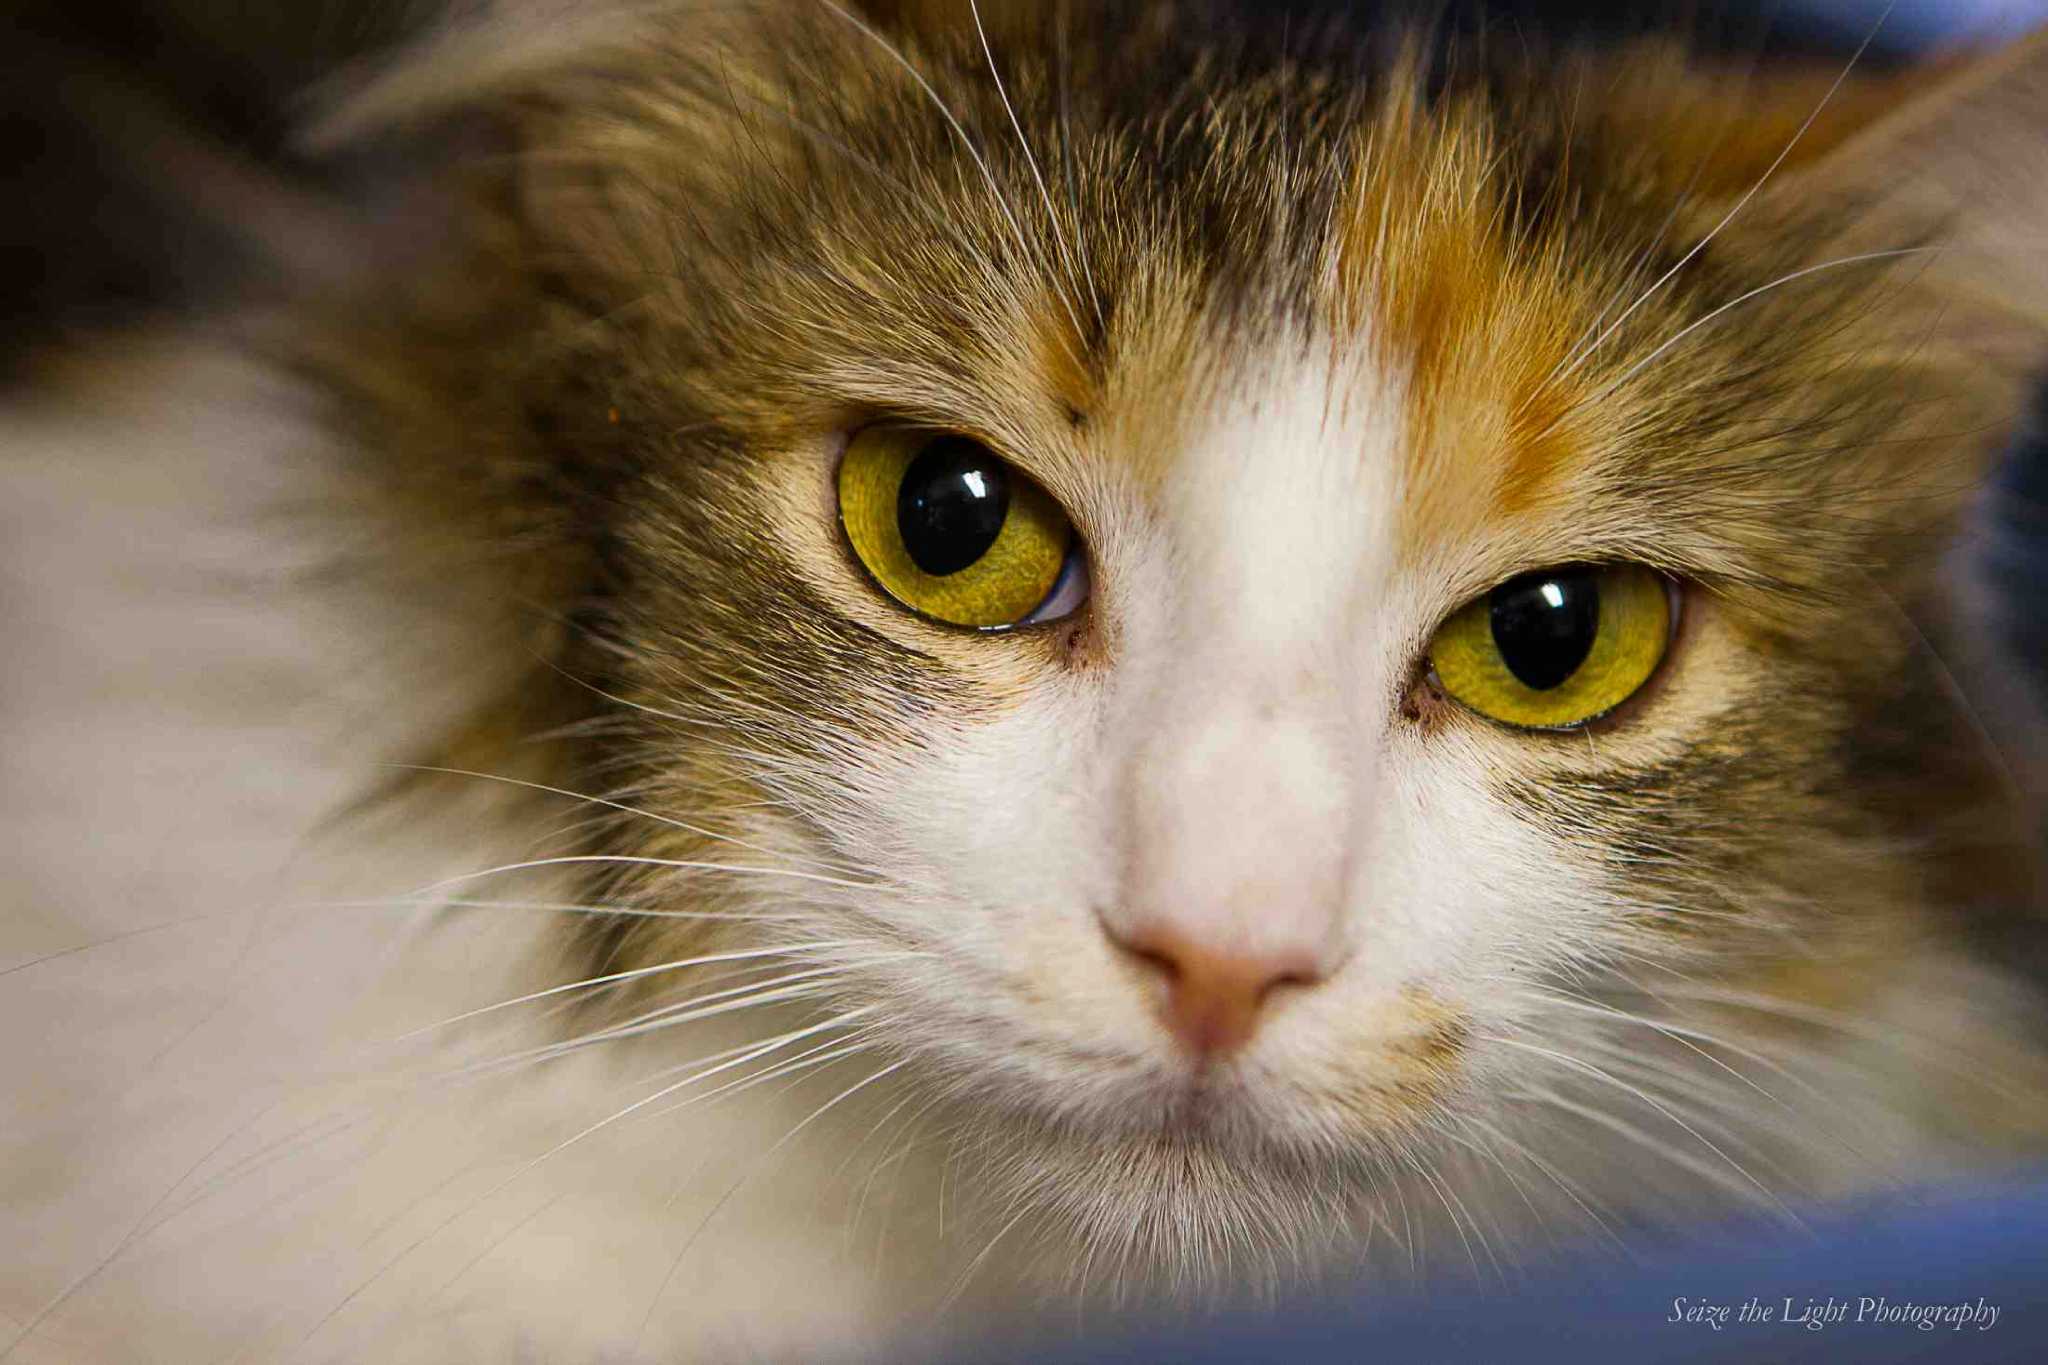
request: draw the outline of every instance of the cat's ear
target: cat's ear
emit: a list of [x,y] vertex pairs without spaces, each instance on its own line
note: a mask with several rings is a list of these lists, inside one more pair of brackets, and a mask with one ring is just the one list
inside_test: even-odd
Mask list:
[[1929,301],[1929,328],[2005,369],[2022,370],[2048,362],[2048,28],[1995,52],[1947,62],[1933,72],[1911,74],[1895,85],[1875,84],[1855,92],[1853,121],[1830,128],[1818,153],[1789,158],[1742,212],[1763,230],[1801,235],[1818,260],[1910,249],[1903,286]]
[[1926,298],[1941,297],[1951,323],[1980,329],[1977,337],[2042,359],[2041,340],[2048,331],[2048,29],[1996,50],[1950,53],[1902,70],[1873,70],[1867,62],[1766,65],[1753,70],[1699,63],[1675,48],[1653,44],[1585,58],[1575,71],[1533,75],[1597,118],[1630,174],[1646,172],[1687,204],[1701,234],[1729,218],[1719,244],[1725,250],[1803,243],[1808,264],[1866,253],[1911,250],[1915,289]]
[[679,209],[700,211],[743,195],[744,187],[780,184],[802,160],[832,145],[834,116],[869,99],[890,75],[891,39],[854,0],[481,0],[460,8],[397,52],[365,61],[316,92],[300,145],[312,156],[365,160],[388,182],[402,175],[407,203],[424,198],[442,226],[412,231],[415,240],[460,240],[482,231],[519,235],[529,249],[573,256],[596,268],[645,272],[641,249],[675,233]]
[[743,84],[756,67],[778,68],[837,49],[867,54],[897,50],[899,37],[994,46],[1036,31],[1077,0],[1048,5],[1036,0],[490,0],[458,9],[396,59],[373,59],[331,81],[316,97],[303,144],[315,151],[345,146],[367,137],[489,107],[540,85],[626,72],[642,75],[662,61],[681,79],[714,71],[719,82]]
[[308,116],[300,133],[301,148],[320,156],[448,120],[487,114],[563,76],[597,78],[663,51],[680,15],[698,21],[706,49],[715,49],[729,32],[745,30],[745,18],[763,6],[742,3],[736,6],[633,3],[629,0],[595,0],[583,5],[544,0],[498,0],[452,11],[438,23],[428,25],[399,51],[374,55],[333,76],[308,96]]

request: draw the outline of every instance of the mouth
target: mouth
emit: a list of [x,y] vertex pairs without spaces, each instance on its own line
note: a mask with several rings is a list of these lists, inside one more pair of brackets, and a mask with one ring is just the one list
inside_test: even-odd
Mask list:
[[1457,1105],[1472,1078],[1451,1060],[1433,1034],[1385,1045],[1376,1065],[1358,1065],[1343,1074],[1294,1075],[1239,1057],[1182,1060],[1124,1078],[1115,1090],[1079,1104],[1057,1091],[1045,1097],[1075,1129],[1091,1128],[1110,1141],[1131,1140],[1238,1161],[1291,1162],[1326,1159],[1334,1152],[1382,1152],[1398,1148],[1429,1127],[1432,1116]]
[[[1091,1054],[1085,1073],[1072,1048],[1019,1049],[993,1071],[977,1067],[974,1084],[957,1093],[973,1096],[970,1106],[983,1121],[1012,1123],[1062,1142],[1119,1144],[1129,1142],[1175,1148],[1245,1151],[1282,1142],[1281,1130],[1271,1119],[1285,1104],[1280,1096],[1259,1097],[1233,1062],[1139,1057],[1120,1050]],[[963,1079],[956,1059],[948,1057],[946,1070]],[[1039,1064],[1014,1065],[1028,1058]]]
[[1156,1097],[1156,1127],[1161,1136],[1193,1140],[1215,1135],[1243,1105],[1237,1085],[1227,1082],[1210,1066],[1200,1066],[1162,1086]]
[[1120,1101],[1111,1106],[1103,1134],[1113,1139],[1134,1140],[1173,1150],[1245,1157],[1278,1155],[1292,1148],[1287,1125],[1277,1120],[1289,1109],[1287,1096],[1262,1092],[1228,1064],[1210,1062],[1155,1075],[1127,1089]]

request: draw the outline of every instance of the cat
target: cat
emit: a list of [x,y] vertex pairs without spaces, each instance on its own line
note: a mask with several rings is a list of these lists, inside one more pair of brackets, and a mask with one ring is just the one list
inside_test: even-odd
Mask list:
[[308,142],[378,190],[246,224],[273,269],[217,308],[51,348],[7,411],[8,821],[20,847],[7,937],[4,1360],[805,1358],[1079,1311],[1212,1305],[1460,1271],[1484,1283],[1539,1253],[1732,1214],[1793,1221],[1810,1202],[2024,1161],[2048,1139],[2030,701],[1987,631],[1965,556],[1984,473],[2016,426],[2048,340],[2048,40],[1905,72],[1738,72],[1661,45],[1551,52],[1351,18],[1297,29],[1195,6],[762,3],[466,11],[326,94]]

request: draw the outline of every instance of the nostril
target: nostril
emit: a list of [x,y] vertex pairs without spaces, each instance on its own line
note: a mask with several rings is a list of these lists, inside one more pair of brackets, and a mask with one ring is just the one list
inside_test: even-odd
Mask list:
[[1177,983],[1182,974],[1181,964],[1169,949],[1153,946],[1148,942],[1125,937],[1105,921],[1104,928],[1106,936],[1114,947],[1124,956],[1135,961],[1146,969],[1162,976],[1169,984]]
[[1266,982],[1263,990],[1268,993],[1280,987],[1305,987],[1317,984],[1322,978],[1321,974],[1312,968],[1303,966],[1278,968]]

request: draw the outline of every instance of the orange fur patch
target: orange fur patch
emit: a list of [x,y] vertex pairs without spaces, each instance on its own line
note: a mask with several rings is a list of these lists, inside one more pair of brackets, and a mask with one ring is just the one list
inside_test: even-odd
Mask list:
[[1565,255],[1538,242],[1516,241],[1509,211],[1516,188],[1499,173],[1494,135],[1477,108],[1459,108],[1425,115],[1412,94],[1397,94],[1361,142],[1352,186],[1335,241],[1334,294],[1329,304],[1340,335],[1365,339],[1380,363],[1401,377],[1407,396],[1407,504],[1413,523],[1433,526],[1515,514],[1545,499],[1577,463],[1582,444],[1573,435],[1572,414],[1583,387],[1557,380],[1592,315],[1590,290],[1564,267]]

